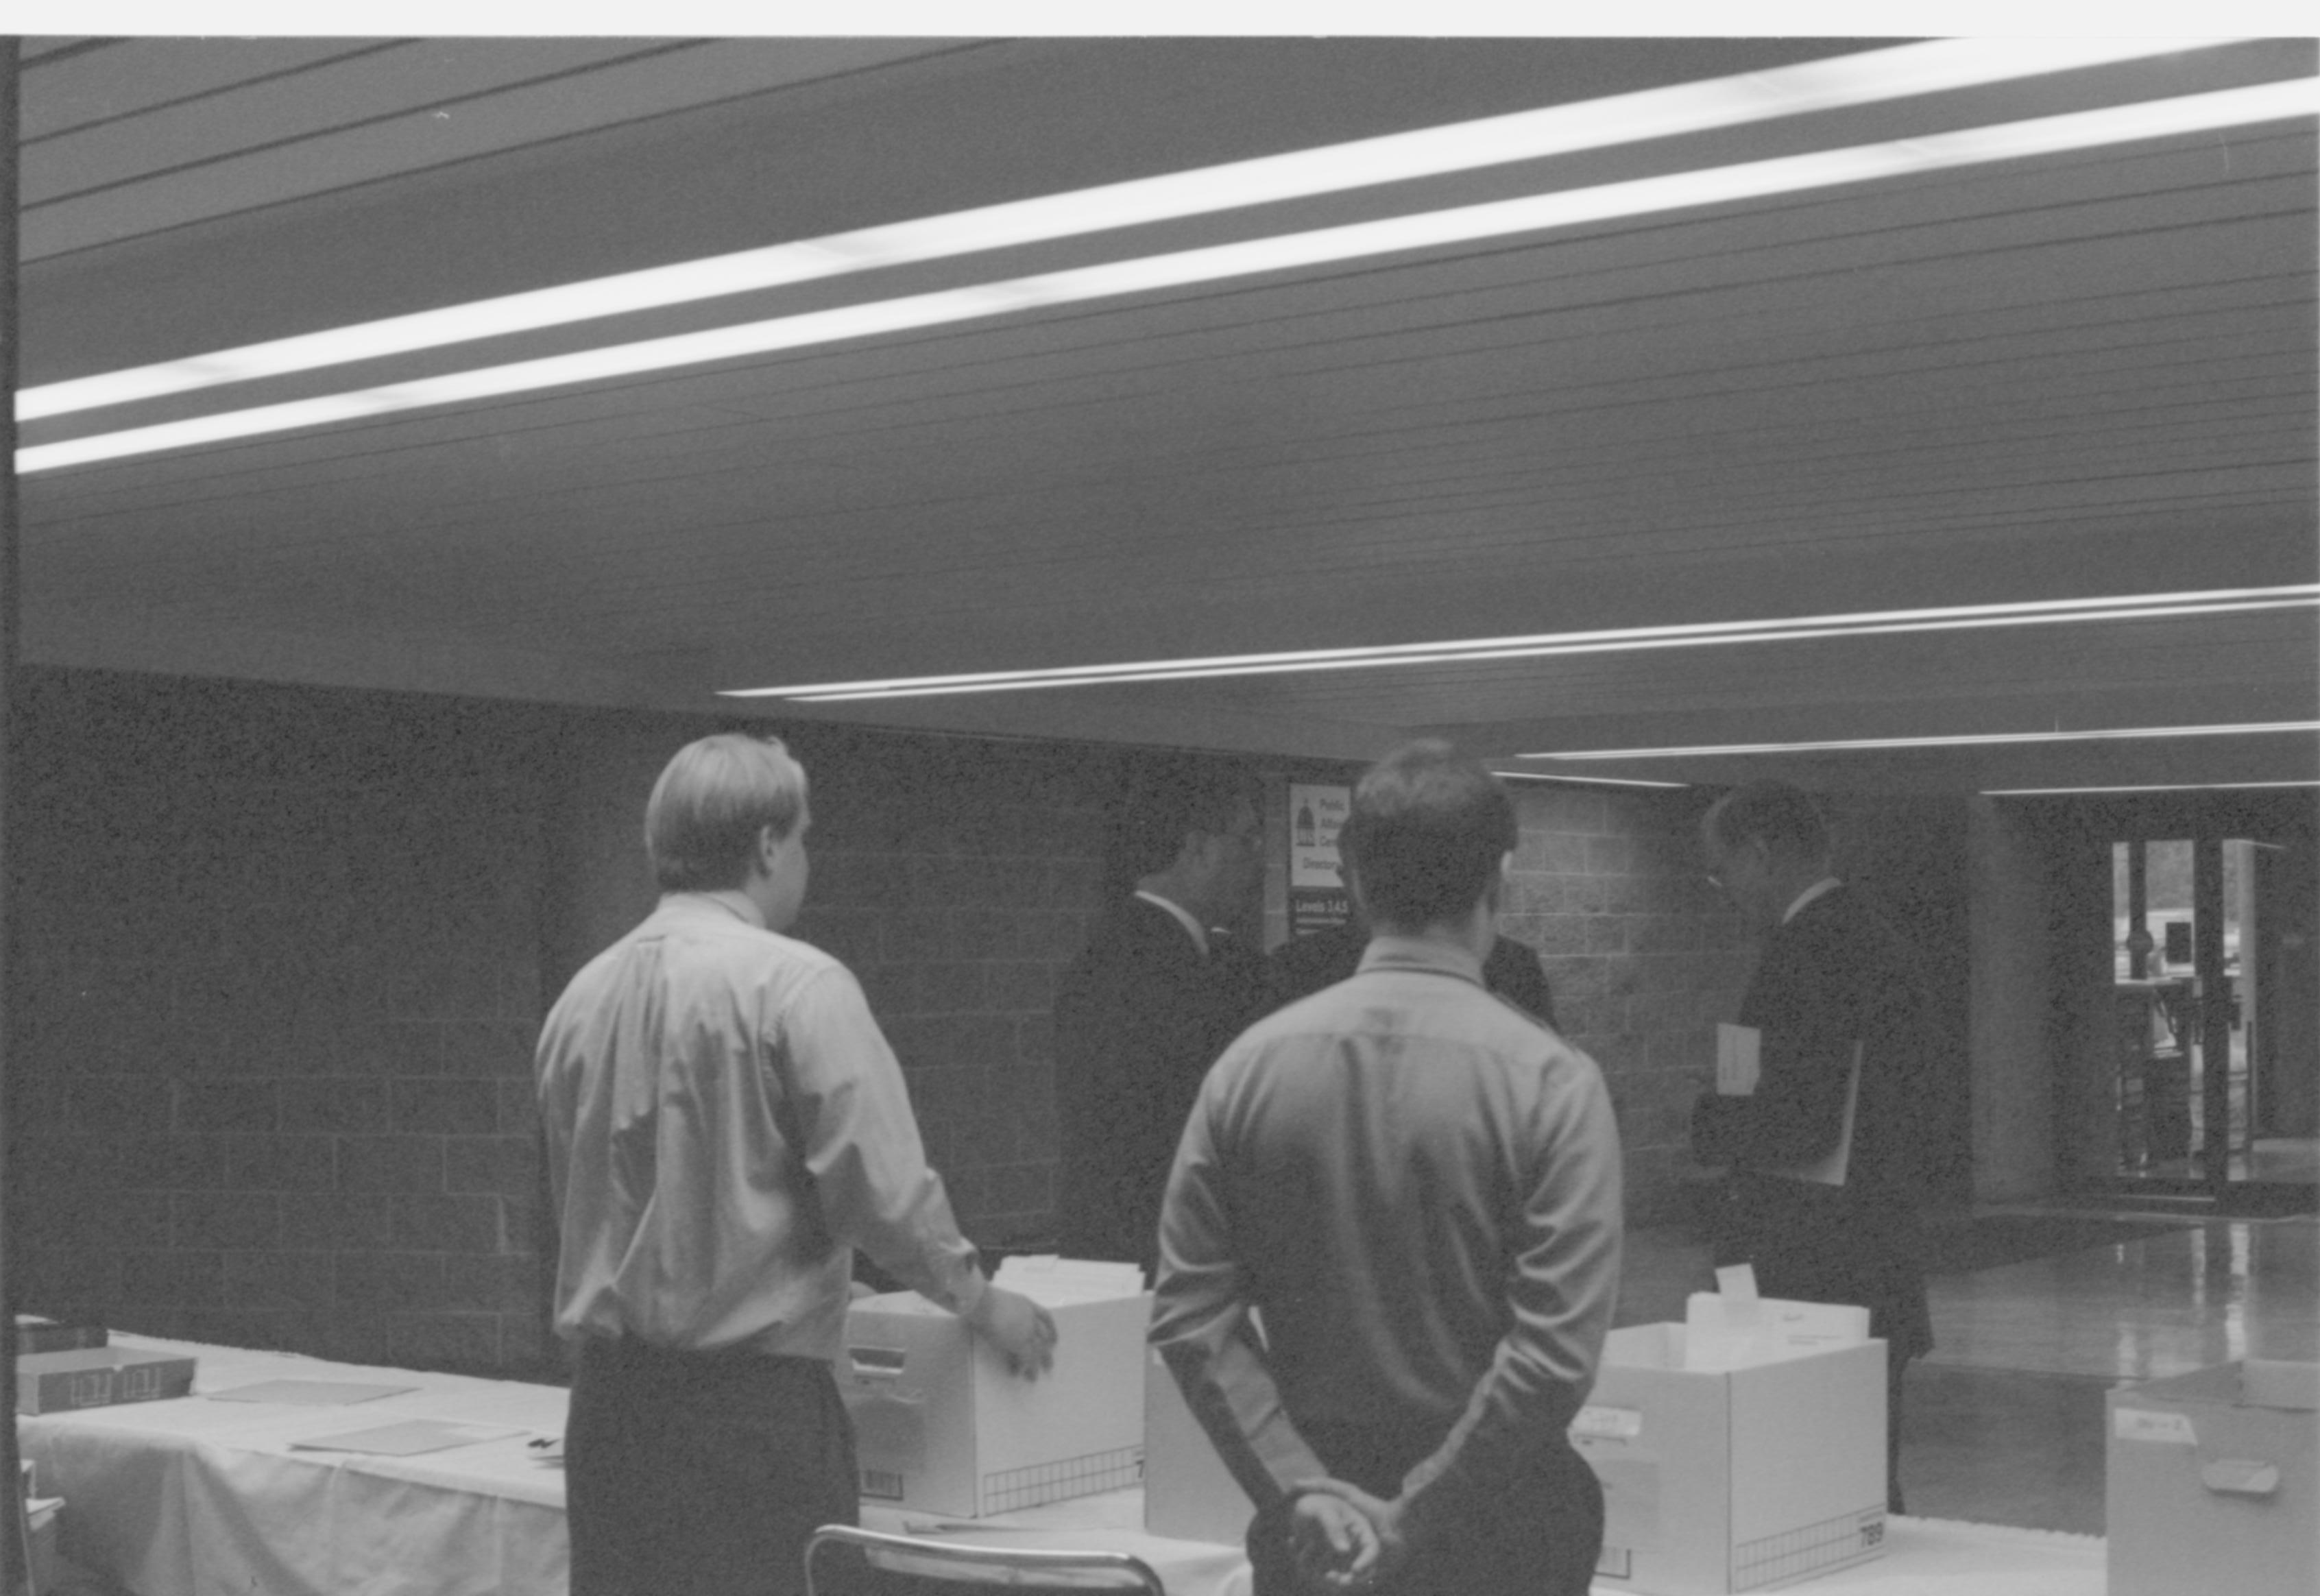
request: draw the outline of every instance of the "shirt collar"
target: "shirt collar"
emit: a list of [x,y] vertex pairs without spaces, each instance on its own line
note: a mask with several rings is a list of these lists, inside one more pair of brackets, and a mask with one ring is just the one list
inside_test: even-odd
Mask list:
[[1364,974],[1377,970],[1421,971],[1458,976],[1479,985],[1482,984],[1481,962],[1464,949],[1433,939],[1373,931],[1355,973]]
[[692,919],[727,915],[754,928],[765,929],[764,918],[755,902],[737,888],[709,892],[670,892],[663,894],[658,906],[661,912],[675,912]]
[[1178,921],[1191,937],[1204,958],[1210,951],[1206,929],[1183,907],[1170,900],[1146,890],[1137,889],[1133,894],[1136,898],[1162,909]]
[[1842,884],[1838,877],[1828,876],[1822,878],[1805,889],[1788,907],[1781,918],[1781,924],[1786,925],[1804,908],[1816,900],[1838,888]]

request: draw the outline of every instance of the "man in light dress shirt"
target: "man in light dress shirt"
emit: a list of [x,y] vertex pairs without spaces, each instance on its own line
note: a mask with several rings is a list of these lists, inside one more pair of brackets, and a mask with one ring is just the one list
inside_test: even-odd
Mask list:
[[771,1596],[800,1588],[803,1545],[819,1525],[856,1521],[853,1433],[830,1368],[841,1347],[855,1250],[963,1318],[1028,1377],[1050,1365],[1056,1327],[1043,1309],[986,1281],[922,1149],[901,1072],[851,974],[834,958],[785,936],[808,887],[806,775],[779,741],[735,734],[707,738],[679,751],[659,778],[646,811],[646,840],[663,893],[655,913],[579,972],[548,1015],[537,1052],[537,1077],[560,1237],[554,1325],[579,1347],[566,1440],[572,1596]]
[[1259,1509],[1248,1537],[1260,1596],[1319,1585],[1411,1596],[1579,1596],[1586,1591],[1602,1544],[1602,1492],[1565,1432],[1591,1386],[1616,1294],[1622,1230],[1619,1142],[1600,1069],[1534,1018],[1485,991],[1480,977],[1516,832],[1511,802],[1490,773],[1437,741],[1398,748],[1361,778],[1340,842],[1374,934],[1355,975],[1253,1025],[1210,1069],[1183,1135],[1161,1219],[1161,1262],[1151,1335],[1210,1437]]

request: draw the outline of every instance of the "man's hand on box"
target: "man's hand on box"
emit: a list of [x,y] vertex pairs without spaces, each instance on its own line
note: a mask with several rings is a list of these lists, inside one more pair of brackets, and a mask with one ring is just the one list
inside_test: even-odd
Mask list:
[[966,1319],[971,1328],[998,1349],[1013,1373],[1030,1380],[1051,1369],[1058,1331],[1048,1310],[1020,1293],[994,1284],[987,1286]]

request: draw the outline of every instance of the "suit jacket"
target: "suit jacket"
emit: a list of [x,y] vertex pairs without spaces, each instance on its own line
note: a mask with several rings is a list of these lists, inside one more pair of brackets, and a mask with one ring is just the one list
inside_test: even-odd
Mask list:
[[[1926,1006],[1916,951],[1859,892],[1843,885],[1811,902],[1770,935],[1740,1009],[1739,1022],[1762,1031],[1761,1080],[1749,1098],[1703,1094],[1692,1118],[1693,1149],[1704,1163],[1730,1165],[1717,1240],[1718,1263],[1753,1262],[1764,1294],[1799,1300],[1858,1303],[1871,1309],[1872,1330],[1912,1355],[1932,1346],[1923,1283],[1921,1111],[1927,1101]],[[1840,1129],[1846,1082],[1856,1041],[1862,1059],[1848,1173],[1843,1187],[1829,1187],[1771,1173],[1830,1151]]]
[[[1352,921],[1291,939],[1267,957],[1268,1010],[1276,1009],[1354,976],[1367,946],[1370,932]],[[1482,966],[1485,988],[1558,1030],[1548,984],[1536,952],[1525,944],[1501,937],[1495,940]]]
[[1132,897],[1110,911],[1061,980],[1056,1009],[1056,1090],[1060,1142],[1058,1193],[1059,1244],[1068,1256],[1156,1263],[1158,1215],[1174,1156],[1203,1075],[1225,1047],[1262,1009],[1263,968],[1260,957],[1229,938],[1214,937],[1205,957],[1183,925],[1155,905]]

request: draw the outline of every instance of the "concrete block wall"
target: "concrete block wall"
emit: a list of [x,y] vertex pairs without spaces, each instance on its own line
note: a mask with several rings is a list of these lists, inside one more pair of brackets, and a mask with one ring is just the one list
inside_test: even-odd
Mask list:
[[795,934],[842,958],[862,981],[875,1014],[903,1066],[930,1161],[943,1174],[963,1229],[984,1246],[1035,1242],[1052,1234],[1056,1143],[1052,1012],[1058,975],[1083,944],[1102,902],[1107,802],[1119,762],[1113,752],[1065,746],[941,740],[826,728],[798,728],[788,740],[808,768],[812,795],[812,886]]
[[15,776],[14,917],[22,975],[12,1019],[11,1216],[19,1310],[95,1317],[123,1329],[403,1365],[521,1365],[539,1352],[533,1252],[535,1162],[528,1068],[538,1006],[539,723],[518,709],[76,673],[27,673]]
[[1713,1086],[1715,1024],[1734,1017],[1755,956],[1741,925],[1703,876],[1695,836],[1705,797],[1690,793],[1521,784],[1514,790],[1521,834],[1502,932],[1539,950],[1564,1034],[1603,1068],[1618,1117],[1625,1148],[1630,1224],[1672,1224],[1686,1220],[1689,1111],[1696,1094]]
[[[549,1251],[529,1063],[539,1018],[573,968],[648,912],[655,896],[639,843],[644,797],[668,755],[714,720],[34,669],[23,678],[14,878],[23,980],[12,1020],[12,1205],[20,1310],[95,1317],[121,1329],[400,1365],[552,1373],[544,1315]],[[968,1234],[986,1245],[1038,1240],[1054,1226],[1053,993],[1103,903],[1107,812],[1126,755],[1074,745],[996,742],[815,724],[789,729],[812,781],[814,882],[797,932],[854,967],[907,1074],[925,1139]],[[1711,1081],[1713,1024],[1735,1013],[1754,950],[1699,872],[1693,831],[1707,794],[1524,784],[1517,793],[1523,834],[1505,929],[1541,950],[1564,1027],[1606,1069],[1627,1143],[1631,1217],[1641,1225],[1683,1218],[1689,1103]]]

